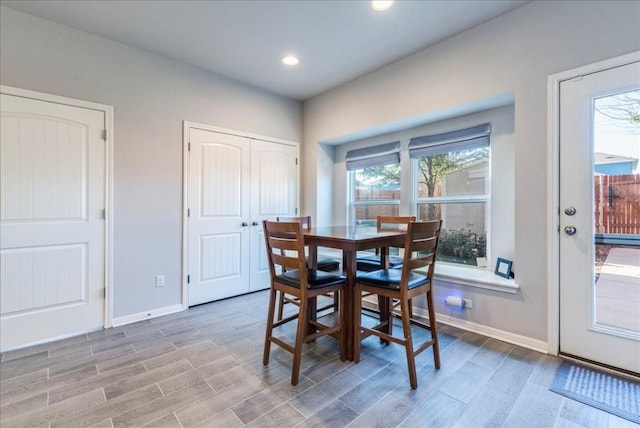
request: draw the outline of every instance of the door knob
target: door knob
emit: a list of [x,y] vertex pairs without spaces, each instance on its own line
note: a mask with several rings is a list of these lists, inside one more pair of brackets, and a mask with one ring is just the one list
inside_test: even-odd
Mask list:
[[242,227],[246,227],[250,225],[246,222],[242,222]]
[[259,223],[255,221],[253,222],[252,223],[253,226],[258,226],[259,224]]
[[568,235],[574,235],[576,232],[576,228],[573,226],[566,226],[564,229],[565,233]]
[[565,208],[565,210],[564,211],[567,216],[571,216],[575,215],[576,211],[575,207],[570,206],[570,207]]

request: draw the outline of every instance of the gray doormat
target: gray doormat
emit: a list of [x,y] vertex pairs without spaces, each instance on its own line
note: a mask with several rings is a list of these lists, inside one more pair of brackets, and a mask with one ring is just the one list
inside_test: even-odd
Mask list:
[[567,397],[607,412],[640,424],[640,382],[635,382],[631,380],[595,370],[564,361],[558,368],[550,390]]

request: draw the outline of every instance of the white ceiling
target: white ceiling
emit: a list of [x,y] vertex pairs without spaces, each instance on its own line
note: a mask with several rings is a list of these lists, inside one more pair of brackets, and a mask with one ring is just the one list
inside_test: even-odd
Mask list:
[[[74,0],[24,1],[2,0],[0,4],[15,9],[208,70],[281,95],[300,100],[305,100],[349,81],[523,5],[525,0],[491,0],[398,1],[387,12],[375,12],[368,1],[198,1],[148,0],[144,1]],[[285,53],[296,53],[301,63],[295,68],[285,67],[280,61]]]

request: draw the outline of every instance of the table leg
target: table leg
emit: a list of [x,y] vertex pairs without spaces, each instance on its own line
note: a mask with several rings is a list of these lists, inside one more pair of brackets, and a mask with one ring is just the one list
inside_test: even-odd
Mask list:
[[356,260],[356,251],[344,251],[343,256],[343,260],[345,265],[344,269],[347,277],[347,285],[345,291],[345,307],[341,309],[345,311],[345,319],[346,341],[346,356],[348,361],[353,361],[354,355],[354,346],[355,340],[360,340],[360,335],[357,326],[360,321],[355,319],[355,305],[359,304],[359,300],[355,294]]
[[389,247],[384,246],[379,249],[380,253],[381,268],[384,269],[389,269]]
[[[308,267],[312,269],[317,269],[317,246],[313,245],[309,245]],[[317,320],[317,298],[310,298],[308,304],[308,311],[307,315],[308,319],[315,321]],[[316,332],[316,327],[310,323],[308,323],[307,332],[308,334],[312,334]]]
[[[378,295],[379,308],[380,314],[380,322],[382,323],[386,322],[386,326],[382,327],[382,331],[391,335],[393,318],[391,315],[393,308],[393,303],[392,299]],[[390,268],[389,261],[389,247],[384,246],[380,248],[381,262],[381,268],[387,270]],[[388,344],[390,341],[384,341]]]

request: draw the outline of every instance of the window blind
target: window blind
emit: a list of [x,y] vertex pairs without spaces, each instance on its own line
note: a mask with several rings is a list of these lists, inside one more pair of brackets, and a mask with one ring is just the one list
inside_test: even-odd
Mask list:
[[417,137],[411,139],[408,147],[410,158],[416,158],[433,156],[453,151],[467,150],[489,146],[489,138],[491,131],[491,125],[487,123],[472,127],[448,132],[444,133]]
[[346,167],[349,171],[371,167],[390,165],[395,164],[400,162],[400,141],[348,151],[346,155]]

